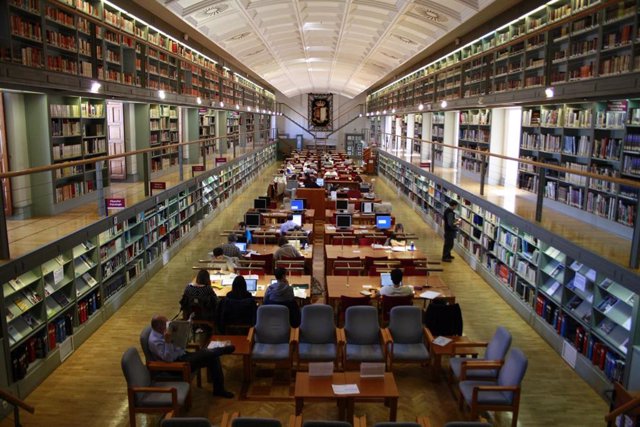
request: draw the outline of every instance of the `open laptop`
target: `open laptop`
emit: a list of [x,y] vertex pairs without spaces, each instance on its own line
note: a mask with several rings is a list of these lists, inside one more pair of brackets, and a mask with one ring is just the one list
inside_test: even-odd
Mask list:
[[381,287],[389,286],[393,286],[393,282],[391,278],[391,274],[389,272],[385,272],[380,274],[380,283]]
[[234,244],[241,252],[243,254],[247,253],[247,243],[241,242],[234,242]]
[[247,291],[251,293],[254,297],[256,295],[257,289],[257,285],[258,279],[252,278],[245,278],[245,280],[247,287]]

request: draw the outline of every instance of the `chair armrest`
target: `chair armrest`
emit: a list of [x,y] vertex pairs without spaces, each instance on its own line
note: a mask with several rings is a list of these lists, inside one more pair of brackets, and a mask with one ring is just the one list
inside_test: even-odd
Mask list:
[[339,345],[344,345],[346,342],[346,336],[344,330],[344,328],[336,328],[336,337]]
[[427,341],[427,346],[430,352],[432,351],[433,343],[433,342],[435,338],[432,334],[428,327],[424,327],[424,333],[426,337]]
[[128,390],[129,395],[133,395],[135,393],[156,393],[171,394],[172,398],[172,406],[175,406],[177,403],[177,389],[174,387],[129,387]]
[[295,345],[297,345],[299,342],[299,328],[291,328],[290,338],[290,342]]
[[255,328],[253,327],[251,327],[248,332],[247,338],[247,342],[248,340],[251,346],[254,342],[255,338]]
[[382,330],[381,328],[382,339],[383,337],[383,342],[385,345],[386,346],[388,344],[393,344],[393,338],[388,328],[383,328]]
[[482,391],[501,391],[514,392],[515,396],[514,402],[518,398],[520,391],[520,386],[508,386],[488,385],[483,386],[477,386],[473,387],[472,396],[472,402],[476,402],[478,398],[478,394]]
[[416,422],[421,426],[419,427],[431,427],[431,425],[428,417],[424,416],[419,416],[416,418]]
[[182,377],[185,382],[191,382],[191,370],[190,366],[188,362],[170,362],[156,361],[152,361],[147,363],[147,368],[151,371],[165,371],[182,372]]
[[488,342],[454,342],[453,344],[454,348],[471,348],[475,347],[480,348],[485,348],[488,346]]
[[487,370],[500,369],[504,363],[501,361],[496,361],[474,360],[466,360],[461,363],[460,381],[466,380],[466,374],[469,369],[478,370]]
[[239,412],[237,412],[227,413],[226,410],[223,414],[221,422],[220,427],[231,427],[232,422],[235,418],[239,417]]
[[302,425],[302,416],[300,415],[290,415],[289,420],[289,427],[301,427]]

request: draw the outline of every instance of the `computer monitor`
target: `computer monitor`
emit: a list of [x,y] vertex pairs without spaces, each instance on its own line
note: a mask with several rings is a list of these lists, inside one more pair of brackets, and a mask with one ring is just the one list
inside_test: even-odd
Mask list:
[[270,197],[268,196],[259,196],[256,198],[261,199],[267,200],[266,201],[268,206],[270,203]]
[[316,180],[316,184],[320,187],[324,187],[324,179],[322,178],[317,178]]
[[293,221],[297,226],[302,227],[302,221],[303,215],[301,214],[293,214]]
[[389,215],[376,215],[376,227],[379,229],[387,229],[391,228],[391,216]]
[[361,205],[361,209],[362,213],[366,214],[370,214],[373,213],[373,203],[371,202],[363,202]]
[[252,278],[246,278],[245,276],[245,279],[247,291],[253,293],[257,291],[257,285],[258,279]]
[[336,226],[339,228],[350,228],[352,223],[352,216],[349,214],[337,214],[336,217]]
[[256,198],[258,199],[254,199],[254,208],[257,209],[267,209],[268,203],[267,205],[267,200],[260,198]]
[[302,199],[293,199],[295,200],[291,200],[291,210],[294,211],[299,211],[304,210],[304,200]]
[[345,211],[348,209],[348,201],[347,199],[343,199],[341,200],[336,200],[336,210]]
[[243,242],[234,242],[234,245],[242,252],[246,252],[247,250],[247,243]]
[[381,287],[389,286],[393,286],[393,282],[391,278],[391,274],[389,272],[385,272],[380,274],[380,283]]
[[247,227],[260,227],[261,223],[260,213],[246,213],[245,216],[245,223]]

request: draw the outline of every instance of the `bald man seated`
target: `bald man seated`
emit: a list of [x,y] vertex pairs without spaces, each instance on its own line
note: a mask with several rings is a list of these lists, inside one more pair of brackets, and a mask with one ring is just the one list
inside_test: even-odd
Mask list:
[[193,372],[204,367],[208,367],[209,381],[213,383],[213,395],[228,398],[233,398],[234,394],[224,389],[224,376],[219,357],[224,354],[229,354],[235,351],[235,346],[229,346],[213,349],[202,349],[195,352],[188,352],[172,343],[171,335],[167,328],[168,317],[160,315],[155,315],[151,321],[152,332],[149,337],[149,350],[156,361],[175,362],[175,361],[188,362]]

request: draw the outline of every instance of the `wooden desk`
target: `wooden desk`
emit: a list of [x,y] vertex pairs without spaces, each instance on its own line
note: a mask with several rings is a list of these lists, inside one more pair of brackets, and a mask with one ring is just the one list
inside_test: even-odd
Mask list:
[[384,256],[390,260],[415,259],[427,259],[426,255],[418,249],[411,251],[398,252],[396,251],[381,249],[374,249],[369,246],[351,246],[329,245],[325,245],[325,271],[328,272],[333,271],[333,262],[339,257],[357,257],[362,260],[364,260],[366,256],[373,257],[380,257]]
[[[267,212],[261,212],[261,220],[264,225],[284,223],[286,219],[289,214],[293,213],[293,211],[287,210],[271,210]],[[304,212],[303,221],[306,223],[312,223],[315,213],[314,209],[306,209]],[[255,210],[251,210],[247,212],[255,212]]]
[[339,409],[339,418],[343,420],[348,420],[345,415],[346,402],[342,396],[338,396],[334,394],[332,384],[346,384],[345,373],[335,373],[331,376],[310,377],[308,372],[297,372],[296,375],[294,392],[295,406],[295,414],[301,416],[305,399],[322,400],[337,400]]
[[[337,310],[339,301],[341,295],[352,297],[359,297],[363,295],[360,292],[365,290],[372,291],[371,298],[375,300],[380,296],[377,291],[380,287],[380,276],[326,276],[327,301]],[[453,293],[440,277],[431,275],[432,276],[407,276],[403,277],[403,284],[414,287],[414,296],[417,300],[422,292],[429,291],[439,292],[441,295],[437,298],[454,298]]]
[[357,384],[360,393],[356,395],[348,395],[346,398],[347,420],[353,420],[354,410],[354,401],[363,400],[369,401],[374,400],[383,400],[385,405],[390,408],[389,421],[394,422],[397,418],[397,410],[399,394],[393,373],[389,372],[385,372],[384,377],[374,378],[362,378],[359,372],[345,372],[345,384]]
[[[271,224],[272,225],[265,225],[255,228],[255,227],[251,229],[251,232],[266,233],[279,235],[280,226]],[[309,241],[312,241],[313,224],[309,223],[304,223],[302,228],[307,234]],[[233,232],[235,234],[239,236],[243,236],[246,232],[243,230],[226,230],[219,234],[222,236],[227,236]]]
[[[352,225],[375,225],[376,218],[376,214],[364,214],[357,212],[352,214]],[[334,213],[339,214],[335,209],[325,209],[325,222],[329,224],[333,224],[333,219]],[[391,217],[391,223],[395,225],[395,218],[392,214]]]
[[[306,298],[298,298],[300,301],[309,302],[311,297],[311,282],[312,280],[310,275],[305,275],[301,276],[290,276],[287,278],[291,286],[296,285],[302,285],[307,286],[306,291]],[[274,277],[268,276],[258,277],[258,284],[259,290],[256,291],[254,297],[259,304],[263,301],[266,289],[274,278]],[[227,285],[220,287],[220,278],[216,279],[216,274],[210,276],[214,290],[217,296],[223,298],[231,291],[231,285]]]
[[358,237],[364,237],[368,235],[384,233],[384,230],[379,230],[373,225],[355,225],[351,227],[351,231],[346,232],[338,230],[334,225],[328,224],[324,224],[324,244],[331,244],[333,236],[341,234],[352,234]]
[[250,376],[250,361],[251,347],[246,335],[213,335],[210,339],[210,341],[229,341],[235,348],[234,352],[230,355],[242,357],[243,365],[242,394],[246,394],[247,389]]
[[[351,204],[367,202],[375,203],[379,203],[382,202],[382,199],[376,198],[372,199],[358,198],[339,198],[336,200],[346,200]],[[325,198],[325,209],[329,209],[334,210],[335,208],[335,202],[337,201],[330,198]]]
[[441,360],[443,356],[465,356],[470,355],[473,357],[477,357],[477,353],[471,352],[468,347],[455,347],[453,343],[460,342],[458,343],[469,342],[469,338],[465,336],[450,336],[451,342],[444,346],[441,346],[430,343],[430,352],[433,358],[433,364],[432,366],[434,378],[441,369]]

